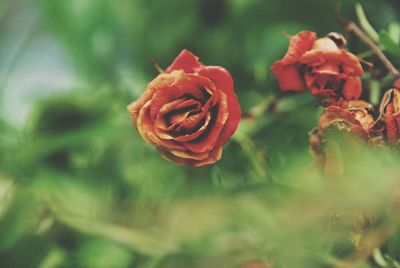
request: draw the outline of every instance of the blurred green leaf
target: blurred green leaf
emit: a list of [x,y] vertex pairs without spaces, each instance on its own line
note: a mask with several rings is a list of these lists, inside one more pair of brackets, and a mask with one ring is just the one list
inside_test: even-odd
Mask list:
[[[110,0],[32,1],[21,0],[0,2],[1,23],[0,70],[3,78],[0,100],[7,109],[0,121],[0,267],[172,267],[244,267],[249,263],[270,263],[275,267],[374,267],[385,261],[394,267],[398,264],[398,224],[396,194],[398,188],[399,156],[397,151],[364,146],[343,135],[333,136],[334,146],[323,141],[341,160],[341,175],[330,178],[322,177],[309,151],[309,131],[316,126],[321,110],[309,92],[298,94],[282,94],[269,66],[286,53],[289,41],[283,32],[293,35],[302,30],[316,31],[320,37],[331,31],[343,31],[335,21],[335,0],[317,1],[267,0],[206,0],[186,1]],[[244,116],[238,130],[224,148],[222,159],[216,165],[199,168],[177,166],[163,159],[152,145],[145,143],[131,121],[125,107],[141,95],[147,85],[157,74],[149,60],[153,60],[165,69],[183,48],[191,49],[205,65],[223,66],[231,72]],[[364,0],[365,13],[359,4],[356,10],[364,28],[373,36],[375,29],[389,26],[387,32],[382,32],[380,41],[393,56],[398,55],[399,31],[395,1]],[[381,66],[377,63],[374,74],[365,69],[364,84],[372,83],[370,98],[376,105],[380,100],[380,88],[386,88],[392,84],[391,77],[381,77]],[[354,21],[354,0],[342,2],[343,16]],[[363,48],[358,39],[349,38],[349,50],[358,55]],[[18,125],[12,119],[29,110],[25,123]],[[359,223],[359,214],[370,220]],[[380,255],[375,255],[370,249],[379,248]],[[11,69],[6,61],[13,58]]]
[[381,31],[381,32],[379,35],[379,42],[385,47],[387,51],[395,56],[400,57],[400,45],[394,40],[392,38],[386,31]]
[[396,22],[391,22],[388,27],[388,33],[390,36],[392,40],[394,40],[395,43],[398,44],[400,43],[400,23]]
[[83,243],[80,247],[78,253],[78,261],[82,267],[89,267],[98,268],[102,267],[106,268],[111,267],[119,267],[117,268],[129,267],[134,257],[131,252],[119,245],[112,243],[107,240],[97,239],[92,239]]

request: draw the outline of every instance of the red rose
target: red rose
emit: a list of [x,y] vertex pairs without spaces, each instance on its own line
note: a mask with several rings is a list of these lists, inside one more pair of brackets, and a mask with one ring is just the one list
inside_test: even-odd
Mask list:
[[271,69],[276,76],[282,91],[301,91],[308,88],[312,94],[320,98],[327,98],[330,103],[333,103],[341,98],[348,100],[356,100],[360,98],[362,90],[361,78],[363,71],[359,59],[353,54],[345,50],[335,42],[338,34],[333,35],[335,38],[331,37],[317,38],[314,32],[303,31],[294,36],[290,37],[290,45],[287,53],[284,58],[275,62]]
[[206,66],[199,62],[198,58],[187,50],[183,50],[170,66],[162,73],[149,83],[143,94],[139,99],[128,106],[128,110],[134,123],[145,141],[156,146],[163,157],[179,165],[201,166],[214,163],[221,158],[222,148],[228,141],[237,128],[241,115],[239,104],[233,88],[233,81],[229,72],[224,68],[217,66]]

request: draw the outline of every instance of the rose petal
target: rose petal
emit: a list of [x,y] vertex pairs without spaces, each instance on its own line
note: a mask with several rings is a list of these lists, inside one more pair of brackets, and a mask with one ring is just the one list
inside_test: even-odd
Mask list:
[[303,64],[311,66],[315,66],[327,63],[337,65],[341,65],[345,74],[355,76],[361,76],[364,72],[362,68],[361,64],[357,57],[354,54],[341,50],[330,51],[316,50],[307,51],[301,58],[300,61]]
[[386,126],[386,134],[390,142],[395,143],[399,137],[399,130],[397,125],[396,120],[393,115],[386,115],[384,118],[384,119]]
[[290,37],[290,44],[287,52],[283,59],[281,60],[283,65],[289,65],[297,63],[303,54],[307,51],[311,49],[317,37],[315,32],[306,31],[302,31],[295,35]]
[[204,122],[199,129],[196,130],[189,134],[177,136],[175,138],[176,141],[181,142],[188,142],[194,140],[204,133],[207,129],[211,120],[211,115],[208,113],[204,121]]
[[327,63],[316,66],[313,68],[312,73],[316,74],[329,75],[339,75],[340,72],[339,69],[338,65],[337,65],[330,63]]
[[181,143],[191,141],[197,138],[205,132],[211,120],[211,115],[207,114],[206,118],[204,119],[204,123],[201,125],[196,129],[191,130],[189,134],[184,134],[174,133],[174,131],[168,131],[160,129],[155,128],[155,133],[161,138],[166,139],[170,139]]
[[316,32],[303,31],[294,36],[290,36],[290,44],[287,52],[283,59],[277,61],[272,65],[271,70],[275,75],[277,77],[280,88],[284,91],[301,91],[305,89],[304,82],[300,73],[300,68],[299,61],[302,56],[307,51],[311,49],[313,44],[316,39]]
[[206,101],[203,90],[207,91],[211,95],[206,97],[211,98],[214,104],[218,102],[219,95],[215,87],[215,84],[210,80],[206,78],[195,75],[190,75],[183,73],[171,86],[163,88],[162,90],[157,90],[154,94],[151,107],[150,115],[153,121],[155,121],[159,110],[160,110],[163,105],[181,97],[184,96],[192,97],[198,100]]
[[349,100],[356,100],[360,98],[362,93],[362,85],[360,77],[357,77],[351,76],[347,78],[343,87],[343,95],[344,99]]
[[184,146],[189,150],[198,153],[208,151],[215,147],[218,140],[220,134],[227,120],[229,115],[228,109],[227,96],[222,91],[220,94],[220,101],[217,108],[218,110],[216,115],[211,119],[215,120],[213,125],[211,124],[207,132],[198,139],[192,142],[185,143]]
[[220,159],[222,155],[222,149],[221,147],[217,147],[215,148],[211,151],[207,153],[208,155],[207,157],[201,160],[190,159],[188,158],[180,157],[167,150],[163,148],[159,147],[160,148],[157,148],[161,155],[166,159],[179,165],[191,166],[198,167],[203,166],[214,163]]
[[191,159],[187,159],[178,157],[170,152],[170,151],[166,149],[161,147],[157,147],[157,149],[160,154],[163,158],[172,162],[178,165],[187,166],[193,166],[195,161],[196,160]]
[[218,102],[219,98],[219,94],[220,88],[217,88],[217,87],[214,82],[207,77],[201,75],[195,74],[189,74],[189,76],[192,80],[192,81],[197,83],[199,87],[201,87],[205,90],[206,90],[212,100],[211,106],[212,105],[213,106]]
[[346,51],[342,51],[342,57],[341,57],[343,64],[343,69],[345,74],[357,76],[361,76],[365,73],[364,72],[359,59],[358,57],[351,53]]
[[276,61],[271,68],[271,71],[274,73],[277,78],[280,87],[282,91],[296,91],[298,92],[302,91],[306,88],[302,77],[299,70],[300,66],[298,64],[286,65],[281,61]]
[[172,112],[175,110],[179,110],[194,106],[195,108],[192,109],[199,110],[201,107],[201,103],[200,105],[199,101],[192,99],[188,99],[180,98],[182,99],[178,99],[164,105],[164,107],[163,105],[159,111],[159,115],[164,115],[168,113]]
[[176,58],[173,62],[165,71],[166,73],[171,72],[174,70],[183,70],[187,73],[194,73],[196,69],[197,69],[204,66],[199,60],[197,56],[196,56],[186,49],[184,49]]
[[[167,139],[173,139],[180,142],[184,141],[188,141],[198,137],[207,129],[202,129],[205,127],[203,122],[203,126],[199,125],[206,115],[207,115],[212,99],[209,99],[201,108],[199,113],[190,115],[190,113],[196,110],[189,111],[184,114],[185,117],[183,121],[174,123],[168,127],[163,127],[167,125],[166,124],[161,112],[157,116],[155,125],[160,127],[155,128],[155,132],[160,138]],[[206,118],[204,123],[208,125],[210,120]],[[162,107],[164,107],[171,105],[167,104]],[[176,101],[171,103],[177,103]],[[180,133],[186,133],[184,134],[178,134]]]
[[148,101],[142,108],[139,113],[139,115],[137,121],[137,128],[139,132],[145,141],[149,143],[154,145],[161,146],[172,149],[180,150],[184,150],[184,147],[182,145],[172,141],[161,139],[155,132],[153,123],[150,117],[150,113],[149,113],[151,105],[151,101]]
[[206,66],[206,67],[199,69],[198,74],[199,75],[207,78],[213,82],[218,90],[222,90],[228,97],[228,98],[236,96],[236,95],[233,89],[233,81],[232,77],[228,71],[224,68],[217,66]]
[[221,90],[225,93],[227,97],[228,107],[228,111],[229,115],[224,127],[220,135],[216,146],[224,146],[236,130],[240,121],[241,117],[241,112],[240,107],[237,96],[234,91],[233,85],[233,81],[232,77],[229,72],[225,69],[221,67],[213,66],[207,66],[209,67],[202,68],[199,72],[199,74],[208,78],[213,81],[217,88]]
[[182,74],[184,72],[180,72],[176,71],[171,73],[158,75],[154,80],[150,82],[141,96],[135,101],[128,105],[128,112],[130,113],[133,122],[136,122],[140,110],[146,102],[147,102],[152,98],[156,91],[163,88],[168,87],[174,83]]
[[[167,114],[177,110],[184,110],[189,109],[189,108],[194,106],[195,107],[189,111],[201,109],[200,108],[200,104],[201,105],[197,100],[189,99],[185,99],[181,98],[173,101],[162,106],[157,116],[154,124],[156,128],[164,129],[165,130],[169,130],[171,127],[171,125],[167,125],[167,122],[165,121],[165,117]],[[187,111],[186,112],[182,112],[182,113],[186,113]]]
[[359,137],[366,138],[369,136],[368,131],[364,129],[360,122],[355,118],[354,114],[339,107],[335,106],[328,106],[324,111],[320,118],[319,123],[319,128],[323,130],[328,128],[333,125],[339,122],[346,122],[349,128],[348,131]]
[[202,160],[208,157],[209,153],[209,152],[198,153],[194,153],[189,151],[169,150],[171,154],[172,154],[180,158],[196,160]]
[[345,120],[353,124],[360,124],[354,117],[352,113],[341,108],[336,106],[328,106],[324,111],[320,118],[319,125],[322,128],[328,128],[334,120],[341,119]]
[[175,164],[188,166],[199,167],[215,163],[216,161],[220,160],[220,159],[222,155],[222,147],[215,147],[210,153],[209,151],[208,157],[205,158],[201,160],[197,160],[179,157],[173,154],[169,151],[162,148],[158,148],[158,150],[163,157],[168,160],[175,163]]
[[214,163],[222,158],[222,147],[216,147],[210,152],[208,157],[199,161],[193,163],[193,166],[198,167],[208,165]]
[[187,119],[180,124],[179,129],[183,129],[188,130],[195,128],[199,123],[205,116],[207,113],[211,102],[209,100],[203,108],[202,106],[202,110],[200,113],[189,116]]

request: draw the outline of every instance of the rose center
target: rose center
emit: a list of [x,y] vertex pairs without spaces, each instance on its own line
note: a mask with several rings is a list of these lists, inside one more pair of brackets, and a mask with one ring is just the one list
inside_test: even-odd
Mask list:
[[335,90],[339,88],[340,84],[340,80],[338,80],[336,75],[329,75],[325,74],[321,75],[317,75],[313,85],[321,90],[326,89],[331,90]]
[[168,126],[175,125],[183,122],[190,116],[196,114],[200,112],[199,106],[195,104],[189,106],[174,110],[166,114],[165,113],[164,119],[166,122]]

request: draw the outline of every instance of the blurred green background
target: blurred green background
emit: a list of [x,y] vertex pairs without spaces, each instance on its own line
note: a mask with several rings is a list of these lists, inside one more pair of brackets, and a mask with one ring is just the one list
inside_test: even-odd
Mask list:
[[[269,263],[276,267],[338,267],[349,262],[350,267],[397,267],[400,256],[400,235],[396,235],[397,218],[389,211],[393,189],[399,178],[398,157],[360,148],[347,152],[346,156],[352,166],[343,180],[333,184],[314,173],[312,156],[308,151],[308,133],[316,124],[321,110],[307,93],[280,97],[279,88],[268,67],[286,52],[288,41],[283,32],[294,34],[301,30],[314,30],[321,36],[332,31],[342,31],[335,19],[335,0],[167,0],[36,0],[1,0],[0,5],[0,267],[242,267],[251,262]],[[145,144],[131,123],[125,107],[140,95],[147,83],[157,75],[151,59],[165,69],[184,47],[199,56],[203,64],[224,66],[232,72],[244,117],[239,129],[224,151],[222,160],[212,166],[200,168],[179,167],[162,159],[151,145]],[[390,235],[377,235],[384,238],[369,256],[358,255],[357,241],[364,239],[364,228],[354,228],[353,215],[365,211],[377,218],[373,230],[391,230]],[[362,4],[372,25],[379,30],[400,19],[400,1],[366,0]],[[343,16],[355,21],[354,0],[342,2]],[[355,37],[348,36],[350,46],[357,54],[367,50]],[[340,213],[338,223],[331,227],[329,217]]]

